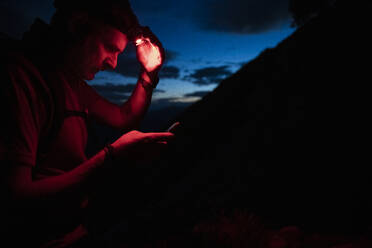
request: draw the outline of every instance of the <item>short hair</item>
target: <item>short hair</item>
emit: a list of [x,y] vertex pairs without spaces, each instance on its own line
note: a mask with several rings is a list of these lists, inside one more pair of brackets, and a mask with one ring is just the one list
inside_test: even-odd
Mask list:
[[54,0],[54,4],[56,11],[52,19],[52,23],[57,21],[59,18],[69,16],[73,13],[80,12],[86,13],[90,17],[102,22],[103,23],[116,28],[123,33],[127,35],[129,39],[134,39],[132,33],[136,33],[133,31],[139,27],[139,22],[137,17],[134,13],[128,0]]

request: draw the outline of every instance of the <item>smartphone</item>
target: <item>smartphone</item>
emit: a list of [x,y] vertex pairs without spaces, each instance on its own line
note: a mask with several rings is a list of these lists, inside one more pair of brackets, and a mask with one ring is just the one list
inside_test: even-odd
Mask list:
[[176,122],[172,124],[166,131],[167,132],[172,132],[173,134],[174,130],[181,124],[178,122]]

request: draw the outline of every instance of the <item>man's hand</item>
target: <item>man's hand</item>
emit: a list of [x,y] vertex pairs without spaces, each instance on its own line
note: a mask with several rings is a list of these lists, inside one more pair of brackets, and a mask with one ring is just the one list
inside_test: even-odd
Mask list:
[[167,146],[168,142],[174,138],[174,134],[169,132],[149,133],[144,133],[137,131],[132,131],[127,133],[122,136],[112,144],[114,151],[114,157],[122,157],[127,159],[138,160],[142,160],[144,156],[150,158],[156,155],[156,153],[163,149]]
[[141,64],[143,68],[148,74],[150,78],[153,78],[153,75],[156,75],[161,68],[164,62],[165,56],[164,48],[161,43],[158,39],[152,32],[149,27],[143,27],[142,32],[142,36],[143,34],[142,40],[138,46],[137,44],[137,59]]

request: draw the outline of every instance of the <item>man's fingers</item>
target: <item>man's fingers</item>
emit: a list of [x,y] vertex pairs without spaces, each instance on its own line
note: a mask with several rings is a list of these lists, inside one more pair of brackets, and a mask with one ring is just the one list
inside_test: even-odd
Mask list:
[[149,136],[152,141],[159,141],[157,142],[165,141],[169,141],[173,139],[175,135],[173,133],[167,132],[162,132],[160,133],[148,133],[147,132],[148,138]]
[[168,128],[167,132],[169,132],[174,133],[174,132],[178,127],[180,124],[180,122],[175,122],[173,125]]

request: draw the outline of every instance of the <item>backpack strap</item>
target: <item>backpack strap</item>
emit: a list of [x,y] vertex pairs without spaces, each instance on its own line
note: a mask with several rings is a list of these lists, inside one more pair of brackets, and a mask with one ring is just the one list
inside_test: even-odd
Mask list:
[[67,118],[71,116],[75,116],[82,117],[86,122],[88,119],[88,112],[87,110],[83,111],[77,111],[69,110],[65,110],[64,117],[65,118]]
[[89,124],[88,119],[88,110],[82,111],[70,110],[66,109],[65,97],[65,93],[64,88],[61,82],[57,79],[53,77],[53,78],[46,76],[46,80],[48,80],[48,83],[53,100],[50,116],[51,120],[51,124],[49,129],[43,134],[40,140],[39,147],[39,156],[41,160],[45,157],[49,150],[52,146],[52,143],[56,140],[65,119],[70,117],[75,116],[83,118],[88,128]]

